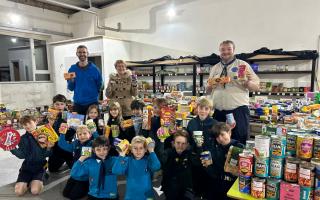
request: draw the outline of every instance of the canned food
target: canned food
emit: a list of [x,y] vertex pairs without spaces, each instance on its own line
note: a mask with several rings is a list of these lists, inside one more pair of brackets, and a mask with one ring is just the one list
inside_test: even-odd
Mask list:
[[129,146],[130,145],[128,140],[124,139],[125,140],[120,140],[122,141],[118,143],[116,147],[117,151],[119,152],[123,152],[128,150]]
[[149,138],[146,138],[146,143],[148,148],[154,148],[155,147],[155,143],[153,139],[151,137],[147,137]]
[[277,179],[281,179],[283,176],[283,159],[281,158],[271,158],[270,163],[270,176],[273,178]]
[[304,160],[310,160],[312,158],[313,146],[313,137],[309,135],[299,135],[297,138],[297,152],[296,150],[297,157],[298,157]]
[[281,180],[270,178],[267,179],[266,188],[266,198],[269,200],[276,200],[280,198],[280,184]]
[[259,157],[269,157],[270,147],[270,137],[263,135],[259,135],[255,136],[255,155]]
[[289,132],[286,137],[286,146],[287,152],[289,152],[292,156],[296,154],[296,146],[297,138],[297,134],[293,132]]
[[284,177],[285,181],[292,183],[296,183],[298,180],[298,169],[300,160],[296,158],[292,157],[287,157],[284,171]]
[[243,193],[250,194],[251,184],[251,178],[252,177],[248,176],[239,175],[239,191]]
[[212,159],[210,151],[205,151],[201,153],[200,156],[201,160],[211,160]]
[[254,152],[255,145],[255,141],[251,140],[247,140],[246,143],[246,147],[245,148],[250,151],[253,152]]
[[314,139],[313,155],[314,158],[316,158],[320,159],[320,136],[315,136]]
[[286,149],[286,138],[282,136],[272,135],[271,138],[271,144],[270,153],[272,157],[283,158],[285,157]]
[[300,186],[311,187],[315,186],[314,185],[314,184],[315,166],[313,164],[309,163],[301,163],[299,167],[299,170],[298,183]]
[[253,155],[251,154],[244,153],[240,153],[239,156],[239,174],[245,176],[252,176],[253,159]]
[[232,127],[234,127],[236,125],[236,121],[235,121],[233,113],[230,113],[226,115],[226,120],[227,124],[231,126]]
[[253,178],[251,184],[251,196],[255,198],[265,198],[265,179],[261,179],[256,177],[257,178]]
[[254,175],[258,177],[263,178],[268,177],[269,171],[269,158],[255,157]]
[[301,186],[300,189],[300,200],[313,200],[313,188]]

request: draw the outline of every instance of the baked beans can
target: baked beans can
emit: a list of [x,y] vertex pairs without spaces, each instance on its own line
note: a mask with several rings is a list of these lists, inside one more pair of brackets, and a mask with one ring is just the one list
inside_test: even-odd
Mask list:
[[253,155],[248,153],[240,153],[239,156],[239,175],[245,176],[249,177],[252,176],[253,168],[253,163],[254,165],[253,159]]
[[254,174],[257,177],[264,178],[268,177],[269,171],[269,158],[259,157],[255,157]]
[[266,198],[269,200],[276,200],[280,198],[280,184],[281,180],[272,178],[268,178],[267,180],[266,187]]
[[277,179],[282,179],[283,175],[283,163],[284,159],[282,158],[271,158],[270,161],[270,177]]
[[316,158],[320,159],[320,136],[315,136],[314,138],[313,153],[313,157]]
[[255,136],[255,155],[258,157],[269,157],[270,147],[270,137],[263,135],[259,135]]
[[287,152],[289,155],[294,156],[296,154],[296,150],[297,136],[298,134],[293,132],[289,132],[288,134],[287,132],[286,141],[286,148]]
[[255,177],[256,178],[252,178],[251,187],[251,196],[255,198],[265,198],[265,179],[263,179]]
[[300,186],[309,187],[313,187],[314,185],[315,167],[316,166],[311,163],[307,162],[303,162],[305,163],[301,163],[299,167],[298,179],[298,183]]
[[297,140],[297,149],[296,153],[298,158],[305,160],[310,160],[312,158],[313,146],[313,136],[309,135],[298,135]]
[[313,200],[313,188],[309,187],[307,187],[301,186],[300,189],[300,200]]
[[298,172],[299,164],[300,160],[296,158],[292,157],[287,157],[286,160],[284,171],[284,177],[285,181],[292,183],[296,183],[298,180]]
[[286,137],[276,135],[272,135],[271,138],[271,142],[270,151],[271,157],[282,158],[284,158],[286,153]]
[[252,177],[248,176],[239,175],[239,191],[243,193],[250,194],[251,188],[251,178]]

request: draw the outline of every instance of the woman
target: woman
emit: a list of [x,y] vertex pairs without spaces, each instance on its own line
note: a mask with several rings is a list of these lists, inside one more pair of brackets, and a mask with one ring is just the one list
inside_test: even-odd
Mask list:
[[110,100],[118,102],[121,105],[123,117],[124,119],[128,119],[131,118],[132,113],[131,112],[130,105],[134,98],[137,94],[138,90],[137,79],[135,75],[132,75],[131,71],[127,69],[125,62],[122,60],[117,60],[114,65],[117,71],[118,72],[114,74],[110,74],[110,78],[106,91],[106,95]]

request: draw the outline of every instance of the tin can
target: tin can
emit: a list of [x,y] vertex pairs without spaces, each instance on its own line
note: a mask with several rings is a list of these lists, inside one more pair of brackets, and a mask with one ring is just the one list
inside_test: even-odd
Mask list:
[[270,147],[270,137],[263,135],[259,135],[255,136],[255,155],[259,157],[269,157]]
[[299,167],[298,179],[298,183],[300,186],[309,187],[313,187],[314,185],[315,167],[315,165],[305,162],[307,163],[301,163]]
[[315,136],[314,138],[313,153],[313,157],[316,158],[320,159],[320,136]]
[[253,156],[252,154],[244,153],[240,153],[239,156],[239,175],[246,176],[252,176],[253,164],[254,163],[253,160]]
[[119,136],[120,132],[119,126],[117,125],[111,125],[111,133],[113,138],[117,138]]
[[151,137],[147,137],[149,138],[146,138],[146,143],[149,149],[150,148],[154,148],[155,147],[155,143],[153,139]]
[[276,200],[280,198],[280,184],[281,180],[277,179],[269,178],[267,179],[266,188],[266,198],[269,200]]
[[200,159],[203,160],[211,160],[212,159],[210,151],[203,151],[200,155]]
[[286,141],[286,148],[288,153],[293,156],[296,154],[296,146],[297,138],[297,134],[293,132],[289,132],[288,134],[287,132]]
[[226,123],[232,127],[234,127],[236,125],[236,121],[235,121],[233,113],[228,113],[230,114],[226,114]]
[[256,176],[262,178],[264,178],[268,177],[269,171],[269,158],[257,157],[255,157],[254,174]]
[[313,200],[313,188],[309,187],[307,187],[301,186],[300,189],[300,200]]
[[116,148],[118,152],[123,152],[127,150],[128,150],[129,145],[130,145],[128,140],[124,139],[125,140],[121,140],[120,144],[119,142],[118,145],[117,144]]
[[255,198],[265,198],[265,179],[263,179],[255,177],[256,178],[252,178],[251,187],[251,196]]
[[282,136],[274,135],[272,135],[271,138],[271,142],[270,153],[272,157],[280,158],[284,158],[285,157],[286,149],[286,138]]
[[110,133],[111,131],[111,127],[107,125],[105,128],[104,133],[105,137],[108,138],[109,138]]
[[297,138],[297,149],[296,153],[298,158],[305,160],[310,160],[312,158],[313,146],[313,137],[309,135],[299,135]]
[[271,158],[270,163],[270,177],[277,179],[282,179],[283,175],[283,160],[285,159],[281,158]]
[[251,151],[249,152],[254,152],[255,145],[255,141],[251,140],[247,140],[246,142],[246,146],[245,149]]
[[284,177],[285,181],[292,183],[296,183],[298,180],[298,169],[300,160],[296,158],[292,157],[287,157],[286,160],[286,162],[284,170]]
[[251,188],[251,178],[252,177],[248,176],[239,175],[239,191],[243,193],[250,194]]

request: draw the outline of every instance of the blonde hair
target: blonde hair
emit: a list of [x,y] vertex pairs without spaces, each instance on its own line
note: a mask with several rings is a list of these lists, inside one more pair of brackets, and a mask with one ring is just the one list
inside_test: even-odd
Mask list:
[[110,112],[112,109],[116,109],[120,112],[119,113],[116,119],[119,123],[123,120],[122,114],[122,110],[121,106],[118,102],[112,101],[114,102],[110,102],[109,107],[109,116],[111,116]]
[[145,137],[141,136],[136,136],[132,139],[131,144],[131,146],[138,143],[143,144],[144,148],[147,148],[146,139]]
[[114,62],[114,67],[117,67],[118,64],[122,64],[126,67],[127,67],[126,63],[122,60],[116,60],[115,64]]
[[200,97],[197,102],[197,106],[200,107],[208,107],[212,109],[213,107],[212,103],[208,98],[204,97]]
[[77,136],[79,133],[88,132],[90,134],[91,134],[87,126],[85,125],[79,125],[77,128],[76,132]]

